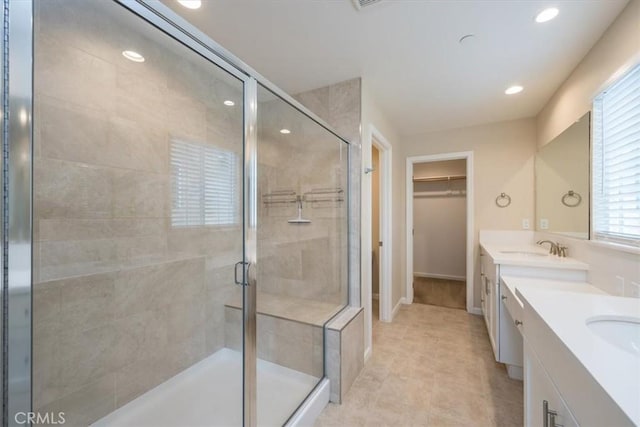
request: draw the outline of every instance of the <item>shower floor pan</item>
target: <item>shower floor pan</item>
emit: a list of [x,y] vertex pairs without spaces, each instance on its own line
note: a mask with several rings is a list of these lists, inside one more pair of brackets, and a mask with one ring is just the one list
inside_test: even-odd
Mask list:
[[[97,427],[157,427],[242,426],[242,353],[224,348],[154,388],[91,425]],[[321,379],[266,361],[258,360],[257,367],[257,409],[259,426],[282,426]]]

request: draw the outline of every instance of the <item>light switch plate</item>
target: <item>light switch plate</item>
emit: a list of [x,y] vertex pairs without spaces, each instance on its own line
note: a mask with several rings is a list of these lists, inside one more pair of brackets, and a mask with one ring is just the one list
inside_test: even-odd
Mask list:
[[549,223],[548,219],[542,218],[544,219],[540,219],[540,229],[544,230],[548,229],[549,225]]

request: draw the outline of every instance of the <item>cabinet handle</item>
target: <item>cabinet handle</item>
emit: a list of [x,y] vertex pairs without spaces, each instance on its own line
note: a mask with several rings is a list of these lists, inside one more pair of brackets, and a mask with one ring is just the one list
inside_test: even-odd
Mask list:
[[523,324],[523,322],[519,320],[516,319],[514,322],[516,326],[519,326]]
[[507,300],[507,296],[506,295],[502,295],[501,298],[503,301]]

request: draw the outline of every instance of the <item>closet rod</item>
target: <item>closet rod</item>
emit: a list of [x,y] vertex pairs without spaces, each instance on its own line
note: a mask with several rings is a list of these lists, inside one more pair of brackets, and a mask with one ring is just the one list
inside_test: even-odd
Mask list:
[[426,177],[413,177],[413,181],[416,182],[429,182],[444,181],[461,180],[466,179],[466,175],[454,175],[452,176],[448,176]]

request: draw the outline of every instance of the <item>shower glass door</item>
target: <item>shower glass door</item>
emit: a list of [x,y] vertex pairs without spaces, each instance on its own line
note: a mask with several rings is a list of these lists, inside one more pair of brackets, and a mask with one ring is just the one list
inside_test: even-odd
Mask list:
[[34,2],[34,47],[33,322],[32,409],[42,414],[63,414],[66,426],[154,426],[243,425],[243,278],[244,242],[244,76],[213,62],[212,55],[199,43],[178,42],[181,33],[166,34],[118,3],[104,0],[42,0]]
[[265,86],[257,85],[257,201],[256,267],[257,352],[257,420],[259,425],[283,425],[325,376],[325,324],[348,304],[347,269],[348,265],[347,240],[348,144]]

